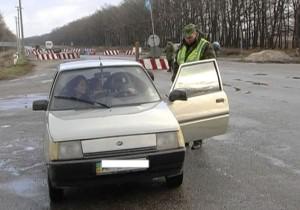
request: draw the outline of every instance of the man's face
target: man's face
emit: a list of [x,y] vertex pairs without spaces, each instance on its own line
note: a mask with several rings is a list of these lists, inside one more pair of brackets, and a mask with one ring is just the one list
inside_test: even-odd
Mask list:
[[187,44],[189,45],[193,44],[196,38],[197,34],[197,32],[193,32],[190,36],[187,36],[184,38]]
[[80,80],[79,84],[78,84],[76,88],[75,86],[75,90],[81,95],[85,94],[87,89],[87,85],[85,80]]

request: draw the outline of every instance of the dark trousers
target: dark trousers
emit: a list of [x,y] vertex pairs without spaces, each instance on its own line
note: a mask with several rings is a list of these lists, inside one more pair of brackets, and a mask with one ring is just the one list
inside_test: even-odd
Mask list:
[[169,69],[167,70],[172,71],[173,71],[173,59],[169,59],[171,60],[168,60]]

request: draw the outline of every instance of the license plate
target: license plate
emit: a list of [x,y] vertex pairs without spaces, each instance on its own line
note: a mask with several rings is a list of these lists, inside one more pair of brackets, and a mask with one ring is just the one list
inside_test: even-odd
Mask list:
[[105,173],[114,173],[126,171],[136,171],[145,170],[149,168],[149,160],[145,159],[138,159],[134,160],[103,160],[100,162],[96,163],[96,175],[99,175]]

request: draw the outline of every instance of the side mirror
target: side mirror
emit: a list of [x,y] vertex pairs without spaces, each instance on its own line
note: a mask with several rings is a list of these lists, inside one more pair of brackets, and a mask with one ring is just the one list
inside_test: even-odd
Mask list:
[[169,96],[169,100],[172,102],[177,101],[175,100],[187,101],[187,94],[185,90],[182,90],[176,89],[172,91]]
[[37,100],[33,102],[32,110],[37,111],[45,111],[47,110],[49,101],[47,100]]
[[153,70],[147,70],[147,72],[151,78],[152,80],[153,82],[154,80],[154,75],[152,71]]

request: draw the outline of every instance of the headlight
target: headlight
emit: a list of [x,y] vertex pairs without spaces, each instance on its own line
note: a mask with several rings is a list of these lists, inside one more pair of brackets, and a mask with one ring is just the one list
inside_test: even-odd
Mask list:
[[59,143],[58,159],[60,160],[65,159],[75,159],[82,158],[83,156],[82,150],[81,143],[80,141],[76,141],[72,142],[67,142]]
[[185,142],[183,134],[181,128],[177,133],[178,141],[179,143],[179,147],[185,147]]
[[172,149],[180,147],[179,146],[178,138],[177,136],[177,132],[167,132],[163,133],[160,133],[156,134],[157,145],[157,149],[160,150]]
[[80,141],[73,141],[71,142],[53,143],[51,143],[49,149],[50,149],[49,153],[51,161],[52,160],[61,160],[74,159],[83,158],[81,143]]

